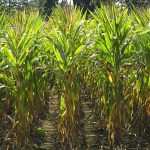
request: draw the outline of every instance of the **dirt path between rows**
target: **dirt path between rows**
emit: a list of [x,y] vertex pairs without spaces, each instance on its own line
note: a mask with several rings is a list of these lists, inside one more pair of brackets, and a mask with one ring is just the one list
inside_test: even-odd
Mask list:
[[48,100],[43,114],[40,114],[41,117],[40,118],[38,121],[38,124],[36,128],[36,131],[34,139],[34,149],[39,150],[57,150],[59,149],[58,138],[58,130],[59,114],[59,99],[57,95],[55,93],[53,96],[49,96],[49,98]]

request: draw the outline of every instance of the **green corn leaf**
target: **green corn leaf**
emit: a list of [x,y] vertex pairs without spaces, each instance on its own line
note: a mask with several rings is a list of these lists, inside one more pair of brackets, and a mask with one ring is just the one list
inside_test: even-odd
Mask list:
[[75,52],[75,56],[80,54],[85,47],[85,45],[81,45]]

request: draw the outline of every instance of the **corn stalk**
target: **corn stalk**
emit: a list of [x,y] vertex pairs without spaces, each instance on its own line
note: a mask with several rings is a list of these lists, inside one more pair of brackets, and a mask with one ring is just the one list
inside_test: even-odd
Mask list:
[[125,80],[128,76],[128,66],[132,64],[131,54],[134,54],[134,51],[131,49],[130,44],[132,40],[133,34],[132,30],[131,29],[131,22],[129,18],[128,20],[127,13],[127,9],[117,8],[113,5],[108,11],[105,6],[101,5],[101,9],[97,9],[96,15],[94,15],[91,11],[91,14],[95,20],[98,26],[97,31],[98,33],[96,38],[95,39],[96,45],[95,43],[95,48],[98,52],[99,56],[98,58],[102,68],[103,68],[101,74],[106,77],[101,84],[103,83],[101,100],[107,105],[106,108],[109,119],[107,129],[108,127],[108,137],[111,144],[115,143],[115,145],[119,145],[122,141],[122,137],[123,129],[125,125],[125,103],[124,86]]
[[[79,78],[79,73],[80,69],[79,64],[85,48],[85,46],[82,42],[83,38],[83,22],[85,17],[81,18],[81,12],[73,8],[69,7],[65,8],[67,9],[62,9],[60,8],[55,11],[53,15],[53,22],[55,27],[50,33],[48,37],[48,41],[51,52],[53,56],[54,62],[56,69],[55,68],[56,73],[56,77],[61,88],[61,94],[60,105],[61,117],[59,125],[59,130],[62,141],[63,145],[64,144],[63,148],[67,147],[71,149],[77,147],[77,127],[79,112],[79,107],[80,103],[79,96],[79,89],[80,85]],[[61,19],[59,18],[61,15]],[[83,21],[80,20],[82,19]]]
[[17,126],[16,127],[16,144],[18,148],[24,146],[29,142],[31,141],[29,140],[30,134],[30,126],[33,120],[36,108],[35,107],[35,102],[36,102],[34,98],[35,94],[34,89],[33,73],[34,71],[32,65],[35,60],[38,56],[39,54],[39,50],[37,47],[36,42],[39,38],[39,33],[41,25],[41,20],[38,16],[38,12],[37,14],[32,13],[27,16],[25,12],[20,13],[22,14],[16,13],[14,14],[13,19],[11,16],[9,19],[9,24],[7,28],[5,30],[5,34],[3,44],[3,48],[0,54],[0,56],[4,62],[4,64],[8,66],[9,70],[5,74],[1,74],[1,78],[5,81],[1,83],[5,86],[9,85],[9,89],[11,89],[11,92],[15,109],[15,123],[18,122]]
[[[138,130],[139,131],[138,134],[146,138],[149,136],[149,132],[148,132],[150,127],[148,122],[150,121],[150,91],[149,93],[150,87],[150,71],[149,73],[150,67],[150,29],[149,22],[150,14],[149,9],[144,10],[143,12],[138,12],[134,7],[133,9],[133,17],[135,21],[134,26],[138,31],[138,32],[135,37],[134,42],[134,46],[137,52],[138,52],[137,59],[137,65],[140,66],[137,71],[138,72],[137,81],[135,87],[136,98],[138,102],[137,104],[137,108],[135,112],[137,114],[134,119],[134,124]],[[137,121],[138,123],[140,119],[140,123],[137,124]]]

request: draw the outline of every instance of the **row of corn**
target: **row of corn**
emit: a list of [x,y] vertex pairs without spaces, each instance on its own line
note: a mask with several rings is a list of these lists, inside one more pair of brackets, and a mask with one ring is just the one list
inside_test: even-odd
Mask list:
[[[14,132],[13,137],[17,150],[23,147],[29,147],[32,140],[30,134],[33,121],[41,111],[47,100],[46,93],[50,91],[53,84],[57,84],[60,92],[60,109],[61,117],[58,128],[60,135],[61,142],[70,149],[77,148],[78,144],[78,136],[77,126],[79,121],[80,109],[82,102],[80,96],[82,86],[85,85],[90,89],[90,96],[91,100],[96,99],[98,103],[98,112],[99,116],[103,116],[106,120],[108,132],[108,138],[111,144],[119,144],[122,140],[122,135],[125,127],[133,125],[134,129],[138,129],[140,135],[147,136],[147,132],[150,127],[150,35],[150,9],[140,10],[134,8],[130,13],[126,7],[122,8],[114,5],[110,6],[101,5],[101,8],[97,8],[95,13],[90,12],[90,16],[87,18],[86,14],[82,14],[77,8],[70,6],[54,9],[50,18],[46,21],[36,12],[13,12],[11,15],[1,11],[0,18],[0,121],[7,118],[9,114],[9,110],[11,110],[12,124]],[[7,134],[7,140],[11,139],[11,134]],[[10,146],[7,143],[7,148]]]

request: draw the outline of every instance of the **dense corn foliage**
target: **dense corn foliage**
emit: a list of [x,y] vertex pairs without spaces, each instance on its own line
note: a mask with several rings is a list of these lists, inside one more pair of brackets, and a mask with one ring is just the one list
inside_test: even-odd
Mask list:
[[[46,94],[52,89],[53,85],[56,85],[55,88],[59,88],[60,93],[60,112],[61,116],[58,128],[59,129],[61,142],[65,150],[66,145],[69,149],[78,148],[78,130],[77,126],[79,121],[80,109],[82,102],[80,98],[81,94],[81,88],[85,90],[89,89],[90,93],[89,100],[98,102],[98,109],[95,110],[100,117],[106,119],[109,143],[119,145],[122,141],[122,134],[126,128],[131,127],[138,130],[138,134],[150,139],[150,133],[148,136],[150,117],[150,10],[139,11],[134,9],[129,13],[127,9],[113,5],[109,7],[101,5],[101,8],[97,8],[95,13],[90,12],[91,17],[86,21],[86,14],[82,15],[81,11],[76,8],[69,6],[63,9],[59,8],[55,9],[48,21],[44,21],[37,12],[17,12],[10,16],[4,12],[0,14],[0,121],[5,120],[11,113],[12,122],[15,133],[13,138],[17,149],[24,147],[29,147],[29,143],[31,143],[30,134],[33,121],[41,111],[47,100]],[[10,144],[5,144],[7,149]],[[6,140],[9,140],[9,133]]]

